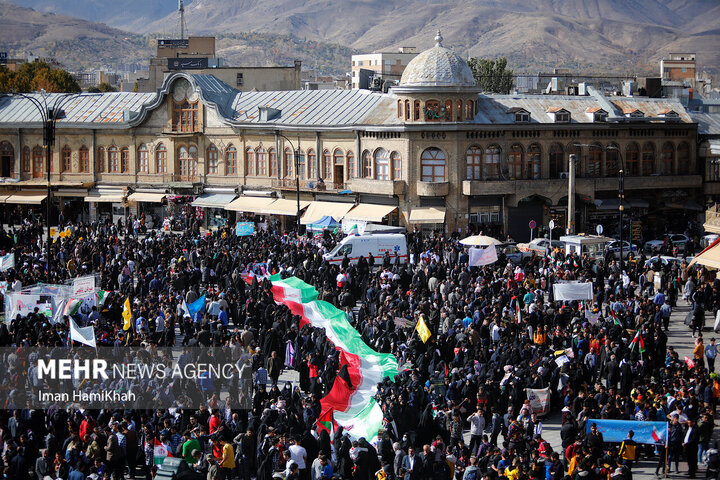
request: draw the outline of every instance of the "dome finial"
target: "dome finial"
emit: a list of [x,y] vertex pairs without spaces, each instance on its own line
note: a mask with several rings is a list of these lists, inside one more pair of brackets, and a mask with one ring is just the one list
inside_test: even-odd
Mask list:
[[442,47],[442,42],[443,38],[439,29],[438,28],[437,33],[435,38],[436,46],[437,47]]

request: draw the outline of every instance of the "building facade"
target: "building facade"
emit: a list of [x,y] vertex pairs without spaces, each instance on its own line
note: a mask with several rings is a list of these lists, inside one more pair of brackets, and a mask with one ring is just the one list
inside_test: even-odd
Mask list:
[[[702,194],[702,178],[696,166],[697,127],[676,99],[606,97],[592,88],[586,96],[481,95],[466,62],[442,45],[439,34],[436,45],[410,61],[398,86],[386,94],[360,90],[241,92],[211,75],[174,73],[156,93],[106,93],[72,100],[58,125],[56,145],[52,152],[51,179],[58,199],[91,217],[112,211],[122,215],[122,206],[141,211],[144,203],[167,201],[167,197],[208,198],[195,204],[293,220],[297,208],[296,184],[299,180],[301,207],[308,207],[302,222],[311,223],[319,213],[352,220],[382,222],[420,228],[477,229],[511,234],[516,240],[527,239],[529,219],[543,227],[552,218],[562,226],[567,210],[569,160],[576,159],[576,232],[598,223],[613,223],[617,212],[618,171],[625,171],[626,210],[639,219],[652,215],[665,215],[674,205],[697,200]],[[14,202],[13,196],[26,191],[39,197],[46,173],[39,116],[28,100],[7,97],[0,99],[0,157],[4,181],[0,201]]]
[[361,71],[364,70],[372,72],[387,80],[399,80],[401,77],[405,68],[411,60],[415,58],[418,54],[415,47],[402,47],[396,52],[378,52],[367,54],[358,54],[352,56],[351,74],[352,74],[352,88],[356,89],[361,88]]

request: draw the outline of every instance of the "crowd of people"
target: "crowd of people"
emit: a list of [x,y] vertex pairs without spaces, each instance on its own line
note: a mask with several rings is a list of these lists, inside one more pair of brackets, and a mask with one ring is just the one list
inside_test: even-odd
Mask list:
[[[117,479],[158,476],[158,449],[181,461],[175,466],[177,479],[392,479],[413,480],[548,479],[629,479],[639,457],[656,462],[658,475],[684,461],[691,479],[714,446],[712,436],[720,386],[714,371],[715,341],[703,339],[705,315],[716,315],[720,305],[720,283],[711,271],[674,263],[645,265],[644,257],[625,264],[625,272],[614,259],[603,264],[557,251],[512,264],[500,251],[497,262],[483,267],[468,267],[469,256],[456,235],[407,233],[409,261],[393,255],[331,265],[321,258],[339,238],[260,230],[252,237],[236,237],[230,227],[207,233],[196,228],[180,233],[150,231],[143,235],[120,235],[113,223],[69,224],[71,234],[52,243],[49,263],[40,223],[27,223],[0,232],[0,253],[15,253],[15,267],[0,274],[9,292],[42,282],[60,284],[80,275],[99,274],[102,290],[112,292],[102,304],[73,313],[74,323],[92,326],[100,348],[160,349],[171,348],[182,354],[198,350],[239,363],[237,377],[210,382],[128,385],[141,393],[146,408],[85,408],[60,402],[38,409],[31,394],[42,387],[27,356],[34,347],[72,348],[67,315],[55,325],[39,312],[7,319],[0,329],[4,409],[0,414],[0,438],[4,473],[7,479]],[[329,429],[318,423],[321,398],[329,391],[340,371],[339,353],[320,329],[301,324],[288,308],[274,302],[269,280],[258,274],[246,283],[246,272],[258,265],[270,273],[298,277],[316,288],[320,298],[346,311],[350,322],[375,351],[395,354],[401,371],[378,385],[376,398],[385,416],[377,443],[349,437],[338,425]],[[592,419],[669,421],[669,445],[639,446],[629,437],[622,445],[605,441]],[[691,304],[690,324],[697,335],[693,358],[682,358],[668,341],[669,316],[678,303]],[[549,445],[542,422],[527,397],[526,389],[549,389],[550,419],[560,421],[562,445]],[[568,279],[593,283],[595,302],[556,302],[552,286]],[[183,307],[205,294],[206,308],[193,318]],[[421,315],[432,335],[425,343],[413,328]],[[124,329],[123,309],[127,298],[132,306],[132,328]],[[294,370],[299,382],[282,381]],[[706,471],[718,473],[711,460]]]

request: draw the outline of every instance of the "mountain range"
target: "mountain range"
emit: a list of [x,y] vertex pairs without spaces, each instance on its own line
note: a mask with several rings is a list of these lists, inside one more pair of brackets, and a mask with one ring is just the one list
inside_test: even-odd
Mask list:
[[[430,0],[187,0],[185,4],[186,24],[191,35],[246,33],[291,35],[296,38],[342,45],[358,51],[394,50],[401,46],[417,46],[419,51],[432,45],[436,30],[440,29],[445,40],[444,44],[462,56],[507,57],[512,68],[523,71],[560,67],[594,72],[642,73],[657,72],[659,59],[671,52],[696,52],[699,64],[713,72],[720,64],[720,3],[716,0],[460,0],[453,2]],[[77,16],[138,34],[156,33],[175,34],[179,29],[177,2],[170,0],[126,0],[122,3],[105,0],[12,0],[37,10]]]

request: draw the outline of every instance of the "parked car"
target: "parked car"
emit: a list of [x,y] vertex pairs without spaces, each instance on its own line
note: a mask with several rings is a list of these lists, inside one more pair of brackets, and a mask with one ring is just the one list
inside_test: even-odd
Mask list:
[[498,252],[503,252],[508,260],[512,263],[516,265],[520,264],[527,258],[532,257],[533,251],[528,250],[522,251],[518,248],[517,244],[511,243],[503,244],[497,246]]
[[517,248],[521,251],[525,252],[534,251],[539,253],[537,254],[542,254],[549,253],[549,250],[552,249],[558,248],[564,251],[565,244],[557,240],[552,240],[552,247],[550,240],[542,238],[538,238],[533,240],[529,243],[521,243],[517,244]]
[[682,263],[685,259],[670,256],[666,256],[654,256],[650,258],[646,261],[644,266],[649,267],[659,262],[663,265],[667,265],[673,263],[678,263],[678,264]]
[[650,240],[644,244],[644,250],[648,253],[655,253],[660,251],[666,243],[666,241],[671,242],[673,246],[678,246],[678,249],[683,252],[686,250],[687,245],[690,240],[689,237],[683,234],[668,234],[662,239]]
[[[614,240],[606,245],[606,254],[609,254],[612,258],[619,259],[620,257],[620,240]],[[631,258],[639,254],[638,246],[630,244],[628,241],[623,241],[623,259]]]

